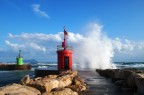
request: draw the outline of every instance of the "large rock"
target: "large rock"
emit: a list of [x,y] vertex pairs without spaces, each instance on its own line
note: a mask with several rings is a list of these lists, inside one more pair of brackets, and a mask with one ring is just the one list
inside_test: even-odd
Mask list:
[[29,75],[27,75],[22,78],[20,83],[23,85],[25,85],[29,83],[30,83],[31,80]]
[[142,74],[136,74],[135,79],[136,84],[137,88],[138,94],[140,94],[144,95],[144,73],[140,73]]
[[78,95],[78,93],[71,90],[72,89],[67,88],[63,88],[61,89],[60,89],[53,91],[49,92],[51,93],[45,93],[41,95]]
[[77,75],[77,71],[68,70],[66,71],[62,71],[60,72],[60,76],[69,75],[72,77],[78,76]]
[[71,85],[72,83],[73,78],[69,75],[65,75],[65,76],[60,77],[57,79],[59,82],[59,87],[63,87]]
[[129,87],[130,87],[134,90],[136,91],[137,88],[135,80],[136,74],[134,71],[127,79],[127,83]]
[[32,81],[29,83],[27,85],[35,88],[42,92],[50,92],[53,88],[57,88],[59,84],[59,81],[55,79],[51,79],[47,78],[48,79],[44,78],[44,80],[42,77],[41,79],[34,81]]
[[124,78],[124,80],[128,78],[133,72],[129,70],[125,70],[115,69],[107,69],[103,70],[100,69],[96,70],[100,75],[107,77],[112,78],[112,79],[114,82],[118,80],[123,80]]
[[86,85],[84,81],[85,80],[83,80],[79,77],[78,76],[74,78],[73,81],[72,85],[68,86],[70,88],[74,91],[79,92],[87,90],[86,89]]
[[76,85],[86,85],[84,81],[84,80],[79,77],[75,77],[73,80],[73,84]]
[[106,77],[113,78],[114,78],[114,73],[115,69],[104,69],[106,70],[100,69],[95,70],[101,75]]
[[71,89],[74,91],[78,92],[85,91],[86,90],[86,86],[84,85],[71,85],[67,87]]
[[10,84],[12,85],[8,85],[0,88],[0,95],[40,95],[41,94],[40,91],[39,91],[36,89],[31,87],[25,86],[18,84]]
[[117,79],[127,79],[132,73],[132,71],[127,70],[123,70],[117,69],[114,71],[114,78]]

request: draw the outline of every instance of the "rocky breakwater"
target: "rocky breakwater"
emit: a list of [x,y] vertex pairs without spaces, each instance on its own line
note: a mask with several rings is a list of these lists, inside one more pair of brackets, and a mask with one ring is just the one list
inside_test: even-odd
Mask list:
[[0,70],[30,70],[31,69],[31,65],[29,64],[20,65],[12,64],[0,64]]
[[63,71],[58,75],[50,75],[43,77],[39,77],[32,79],[31,79],[29,75],[27,75],[21,80],[20,84],[13,84],[5,86],[0,88],[0,95],[77,95],[82,92],[86,90],[86,85],[84,81],[78,76],[77,71],[73,71],[69,70],[67,71]]
[[96,71],[102,76],[104,76],[108,78],[111,78],[112,80],[115,84],[116,85],[123,89],[123,90],[132,91],[137,94],[144,95],[144,72],[143,70],[129,69],[104,69],[106,70],[97,69]]

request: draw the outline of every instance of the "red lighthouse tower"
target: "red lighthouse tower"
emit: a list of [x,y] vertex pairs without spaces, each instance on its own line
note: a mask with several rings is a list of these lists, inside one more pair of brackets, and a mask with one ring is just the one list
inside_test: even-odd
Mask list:
[[63,41],[61,46],[60,44],[57,48],[58,60],[58,69],[72,69],[72,52],[73,54],[72,47],[71,46],[67,46],[67,38],[68,34],[65,28],[64,29],[64,41]]

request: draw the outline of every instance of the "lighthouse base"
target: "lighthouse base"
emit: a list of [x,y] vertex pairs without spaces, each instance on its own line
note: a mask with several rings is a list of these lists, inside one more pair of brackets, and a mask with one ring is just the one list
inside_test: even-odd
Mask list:
[[59,75],[61,73],[59,72],[66,71],[68,70],[54,68],[38,68],[36,69],[35,70],[35,77],[43,77],[49,75]]

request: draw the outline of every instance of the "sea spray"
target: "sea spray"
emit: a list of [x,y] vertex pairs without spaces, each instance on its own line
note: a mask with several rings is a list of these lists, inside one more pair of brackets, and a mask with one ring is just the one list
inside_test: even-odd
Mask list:
[[103,69],[112,68],[116,67],[112,64],[112,58],[114,54],[113,48],[112,45],[111,39],[108,38],[102,31],[102,26],[99,26],[101,25],[94,23],[92,23],[88,25],[87,31],[86,35],[83,35],[83,39],[80,40],[76,46],[75,44],[74,53],[74,63],[77,63],[80,67],[85,68],[92,68]]

